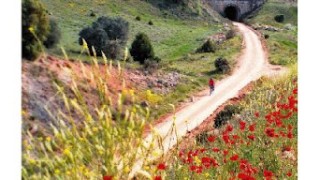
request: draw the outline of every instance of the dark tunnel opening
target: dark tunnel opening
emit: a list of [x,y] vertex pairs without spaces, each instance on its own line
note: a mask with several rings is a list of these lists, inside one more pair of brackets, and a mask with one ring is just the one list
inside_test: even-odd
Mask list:
[[238,12],[237,8],[233,6],[229,6],[227,7],[226,7],[224,11],[225,17],[233,21],[239,21]]

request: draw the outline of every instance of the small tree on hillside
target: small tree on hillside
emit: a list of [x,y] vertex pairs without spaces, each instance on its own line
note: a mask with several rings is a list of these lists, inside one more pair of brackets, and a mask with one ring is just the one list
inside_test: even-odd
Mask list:
[[44,40],[44,44],[47,48],[51,48],[55,46],[60,40],[61,36],[61,32],[59,27],[58,24],[55,19],[51,18],[50,21],[50,32],[47,37],[45,41]]
[[82,45],[84,39],[87,42],[91,55],[93,55],[92,47],[94,47],[97,55],[100,56],[102,55],[102,51],[108,58],[114,59],[118,59],[123,53],[124,48],[126,45],[128,38],[129,26],[128,22],[121,18],[112,18],[103,16],[98,18],[96,22],[93,22],[92,27],[87,27],[80,31],[79,36],[79,44]]
[[22,9],[22,57],[27,59],[30,60],[34,60],[40,55],[42,42],[46,40],[48,33],[49,35],[50,28],[48,16],[43,5],[40,1],[36,0],[23,0]]
[[152,60],[150,59],[155,59],[155,56],[153,48],[147,35],[143,33],[138,33],[140,34],[137,34],[131,46],[130,53],[133,58],[135,61],[139,61],[143,65],[146,59]]
[[219,57],[219,59],[218,57],[215,61],[215,67],[219,72],[226,73],[230,71],[230,69],[229,62],[224,58]]
[[208,39],[201,47],[197,49],[197,52],[202,53],[210,53],[208,52],[214,53],[216,50],[216,45],[212,40]]

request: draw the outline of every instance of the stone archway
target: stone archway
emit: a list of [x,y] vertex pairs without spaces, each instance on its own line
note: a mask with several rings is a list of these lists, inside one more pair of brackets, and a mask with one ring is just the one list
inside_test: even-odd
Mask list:
[[233,21],[239,21],[239,17],[240,13],[237,7],[233,5],[228,5],[230,6],[226,6],[225,10],[224,8],[224,13],[225,17]]

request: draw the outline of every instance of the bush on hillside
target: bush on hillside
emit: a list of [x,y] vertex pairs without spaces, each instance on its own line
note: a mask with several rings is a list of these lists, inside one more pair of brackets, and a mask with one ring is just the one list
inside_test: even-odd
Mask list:
[[229,62],[224,58],[219,57],[219,59],[218,57],[215,61],[215,67],[219,72],[226,73],[230,71],[230,69]]
[[220,111],[217,115],[214,122],[214,128],[219,128],[223,125],[227,123],[232,117],[234,115],[241,112],[241,110],[238,106],[232,105],[228,105],[223,109],[225,110]]
[[148,23],[149,25],[153,25],[153,21],[150,20]]
[[40,55],[41,51],[41,47],[43,42],[47,37],[48,33],[49,35],[50,28],[48,16],[45,9],[43,5],[40,1],[36,0],[24,0],[22,4],[22,57],[27,59],[30,60],[34,60]]
[[135,20],[136,19],[138,21],[142,20],[141,19],[141,17],[140,16],[136,16]]
[[79,44],[82,45],[84,39],[87,43],[92,56],[93,54],[92,46],[95,49],[97,56],[101,56],[103,52],[108,58],[117,59],[122,55],[125,47],[128,40],[129,26],[128,22],[121,18],[113,18],[102,16],[95,22],[93,22],[92,27],[87,27],[80,31],[79,36]]
[[51,48],[55,46],[60,40],[61,36],[61,32],[59,27],[57,23],[54,19],[51,18],[50,21],[50,30],[49,34],[44,42],[44,44],[47,48]]
[[236,32],[234,29],[230,29],[232,30],[228,30],[225,35],[227,40],[232,39],[234,36],[235,38]]
[[146,59],[144,62],[144,67],[146,70],[153,71],[157,70],[159,67],[159,62],[162,60],[158,57],[154,57],[153,59]]
[[280,23],[284,22],[284,15],[282,14],[278,14],[280,15],[276,15],[274,18],[275,21]]
[[210,53],[208,52],[214,53],[216,50],[216,44],[211,40],[209,39],[198,49],[197,50],[198,53]]
[[139,61],[142,64],[144,64],[146,59],[153,60],[155,59],[155,56],[153,48],[147,35],[143,33],[138,33],[140,34],[137,34],[131,46],[130,53],[133,58],[135,61]]

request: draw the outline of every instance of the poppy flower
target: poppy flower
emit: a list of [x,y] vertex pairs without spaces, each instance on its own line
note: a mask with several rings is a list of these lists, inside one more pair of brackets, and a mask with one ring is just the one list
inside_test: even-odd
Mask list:
[[230,160],[235,161],[237,161],[239,157],[237,154],[235,156],[234,154],[231,158],[230,156]]
[[161,176],[157,176],[153,179],[156,180],[162,180]]
[[228,124],[226,128],[226,131],[229,132],[233,131],[233,126],[229,124]]
[[249,131],[251,131],[251,132],[255,131],[255,128],[256,124],[251,124],[249,127]]
[[215,136],[211,135],[208,137],[208,141],[210,142],[214,142],[215,140]]
[[292,172],[290,170],[286,175],[289,177],[293,176],[292,175]]
[[293,136],[292,132],[289,132],[287,135],[288,138],[291,139],[293,138]]
[[229,135],[228,134],[224,134],[222,137],[224,142],[227,144],[230,142]]
[[105,176],[104,175],[103,180],[112,180],[112,176]]
[[255,112],[254,114],[256,118],[260,117],[260,113],[259,112]]
[[215,152],[219,152],[220,151],[219,148],[213,148],[212,151]]
[[203,157],[201,160],[202,165],[206,167],[207,168],[209,168],[211,164],[211,158],[207,157]]
[[160,163],[160,165],[159,163],[157,167],[158,169],[159,170],[165,170],[166,168],[165,164],[164,163]]
[[248,135],[248,138],[251,140],[255,140],[255,136],[253,134],[249,134],[251,135]]
[[241,120],[239,122],[240,130],[244,130],[246,126],[246,122]]
[[271,137],[275,137],[275,130],[272,128],[267,128],[266,127],[265,132],[267,135],[267,136]]
[[224,157],[225,156],[227,155],[229,151],[227,150],[223,150]]
[[274,175],[273,174],[271,171],[265,170],[264,170],[264,177],[269,178],[270,178]]

